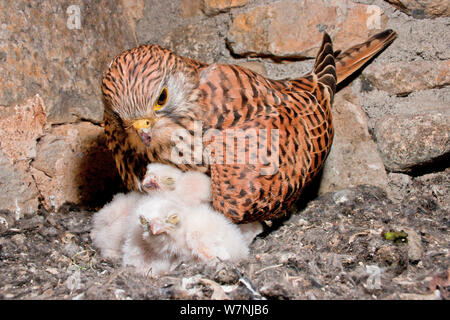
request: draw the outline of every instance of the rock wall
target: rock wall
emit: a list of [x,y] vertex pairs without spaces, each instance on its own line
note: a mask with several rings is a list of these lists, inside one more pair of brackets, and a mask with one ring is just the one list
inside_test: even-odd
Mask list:
[[64,203],[99,206],[119,189],[120,183],[111,156],[105,147],[101,125],[103,110],[100,93],[100,79],[110,60],[123,50],[148,42],[160,44],[180,54],[208,62],[241,64],[274,79],[298,77],[311,70],[323,30],[333,37],[336,49],[343,49],[362,41],[380,30],[391,28],[398,32],[398,39],[337,94],[334,111],[336,134],[335,141],[323,173],[319,193],[353,187],[360,184],[373,184],[388,191],[392,181],[448,166],[450,122],[450,49],[449,6],[447,1],[427,0],[390,1],[378,0],[173,0],[169,1],[149,0],[96,1],[66,0],[56,2],[40,0],[31,1],[0,2],[0,210],[14,211],[17,217],[35,212],[40,205],[49,210],[58,210]]
[[111,185],[121,186],[110,155],[104,145],[103,130],[100,125],[103,117],[103,110],[100,88],[101,75],[113,57],[122,51],[136,45],[132,20],[139,16],[139,7],[126,1],[115,3],[106,0],[86,1],[20,1],[0,1],[0,202],[0,210],[15,211],[17,217],[36,212],[41,203],[47,210],[58,209],[63,203],[87,204],[102,204],[111,194]]

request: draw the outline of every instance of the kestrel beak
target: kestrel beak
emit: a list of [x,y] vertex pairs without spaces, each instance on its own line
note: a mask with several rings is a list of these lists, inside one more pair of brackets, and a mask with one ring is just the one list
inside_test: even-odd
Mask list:
[[151,126],[156,122],[155,119],[142,119],[134,121],[132,125],[134,129],[135,129],[142,141],[146,146],[149,146],[151,141]]

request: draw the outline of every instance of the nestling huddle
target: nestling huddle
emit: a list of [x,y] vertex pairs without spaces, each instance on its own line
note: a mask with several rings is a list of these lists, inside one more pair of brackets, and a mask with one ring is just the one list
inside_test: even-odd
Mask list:
[[211,197],[210,177],[198,172],[183,172],[178,169],[162,164],[149,164],[141,186],[148,195],[135,192],[116,195],[111,202],[94,215],[91,236],[94,245],[100,249],[103,256],[109,258],[122,258],[123,266],[130,265],[136,267],[137,272],[145,274],[159,274],[170,271],[183,262],[200,262],[212,265],[225,260],[235,262],[247,258],[249,244],[262,229],[259,223],[238,226],[232,223],[221,214],[213,210],[210,205]]

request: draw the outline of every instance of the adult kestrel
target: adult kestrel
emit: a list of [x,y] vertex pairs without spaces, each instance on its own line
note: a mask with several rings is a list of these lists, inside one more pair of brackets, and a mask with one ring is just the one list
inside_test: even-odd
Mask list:
[[[292,203],[297,200],[306,184],[311,181],[321,168],[329,152],[333,138],[333,130],[331,109],[337,85],[361,67],[396,38],[396,32],[387,30],[341,53],[333,51],[331,38],[325,33],[312,72],[300,78],[288,80],[272,80],[241,66],[221,64],[207,64],[181,56],[159,46],[148,44],[124,52],[114,59],[103,78],[102,87],[105,108],[104,119],[108,147],[112,150],[118,170],[125,184],[132,190],[141,190],[141,183],[147,164],[155,162],[172,165],[183,170],[198,170],[211,176],[214,208],[236,223],[271,219],[283,214]],[[174,135],[181,130],[188,134],[185,140],[196,141],[199,129],[199,122],[203,140],[200,161],[176,161],[173,156],[180,152]],[[232,148],[238,148],[229,158],[230,151],[216,142],[224,142],[231,131]],[[207,149],[210,155],[208,162],[203,160]],[[237,157],[239,151],[244,152],[244,159]],[[237,141],[243,137],[245,143],[241,146]]]

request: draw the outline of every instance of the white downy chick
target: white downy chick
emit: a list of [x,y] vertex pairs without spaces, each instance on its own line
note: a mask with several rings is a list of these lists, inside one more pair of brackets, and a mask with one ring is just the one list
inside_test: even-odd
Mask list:
[[178,218],[179,206],[173,200],[166,197],[166,194],[158,193],[151,197],[145,197],[139,203],[136,209],[129,217],[126,222],[128,230],[122,250],[123,254],[122,261],[123,266],[131,265],[135,267],[137,272],[145,275],[149,273],[155,274],[159,274],[170,271],[179,260],[179,258],[190,254],[187,250],[183,251],[176,247],[173,242],[171,235],[178,222]]
[[123,266],[131,265],[136,267],[136,271],[143,274],[151,273],[155,275],[170,271],[182,262],[195,261],[213,265],[220,261],[227,261],[236,262],[248,257],[248,248],[246,240],[238,227],[221,214],[215,211],[207,204],[198,203],[193,205],[188,204],[180,199],[176,190],[171,192],[159,193],[151,197],[146,197],[140,201],[136,209],[127,222],[128,228],[128,235],[123,248]]
[[206,175],[202,173],[193,171],[183,172],[180,170],[171,166],[157,163],[148,164],[146,174],[142,182],[142,189],[149,194],[151,194],[156,191],[161,192],[170,191],[174,191],[177,196],[177,201],[189,204],[209,203],[211,200],[211,185],[210,178]]
[[189,171],[184,173],[180,176],[176,182],[176,186],[174,192],[178,200],[188,205],[209,204],[212,200],[211,180],[206,174],[198,172],[193,171]]
[[244,238],[247,245],[249,245],[252,243],[256,236],[263,232],[263,227],[261,223],[257,221],[249,223],[236,225],[240,230]]
[[134,210],[138,202],[143,196],[135,191],[127,194],[120,193],[114,196],[111,202],[104,206],[101,210],[94,214],[92,221],[93,227],[91,231],[91,238],[95,247],[100,249],[102,256],[109,258],[120,258],[122,253],[122,247],[125,240],[127,226],[126,223],[127,218]]
[[180,219],[180,226],[186,238],[180,240],[179,245],[186,245],[191,251],[192,255],[198,257],[202,262],[215,264],[220,261],[225,261],[237,262],[247,258],[249,251],[246,240],[237,225],[233,223],[220,213],[212,209],[210,205],[202,204],[196,206],[184,207]]

